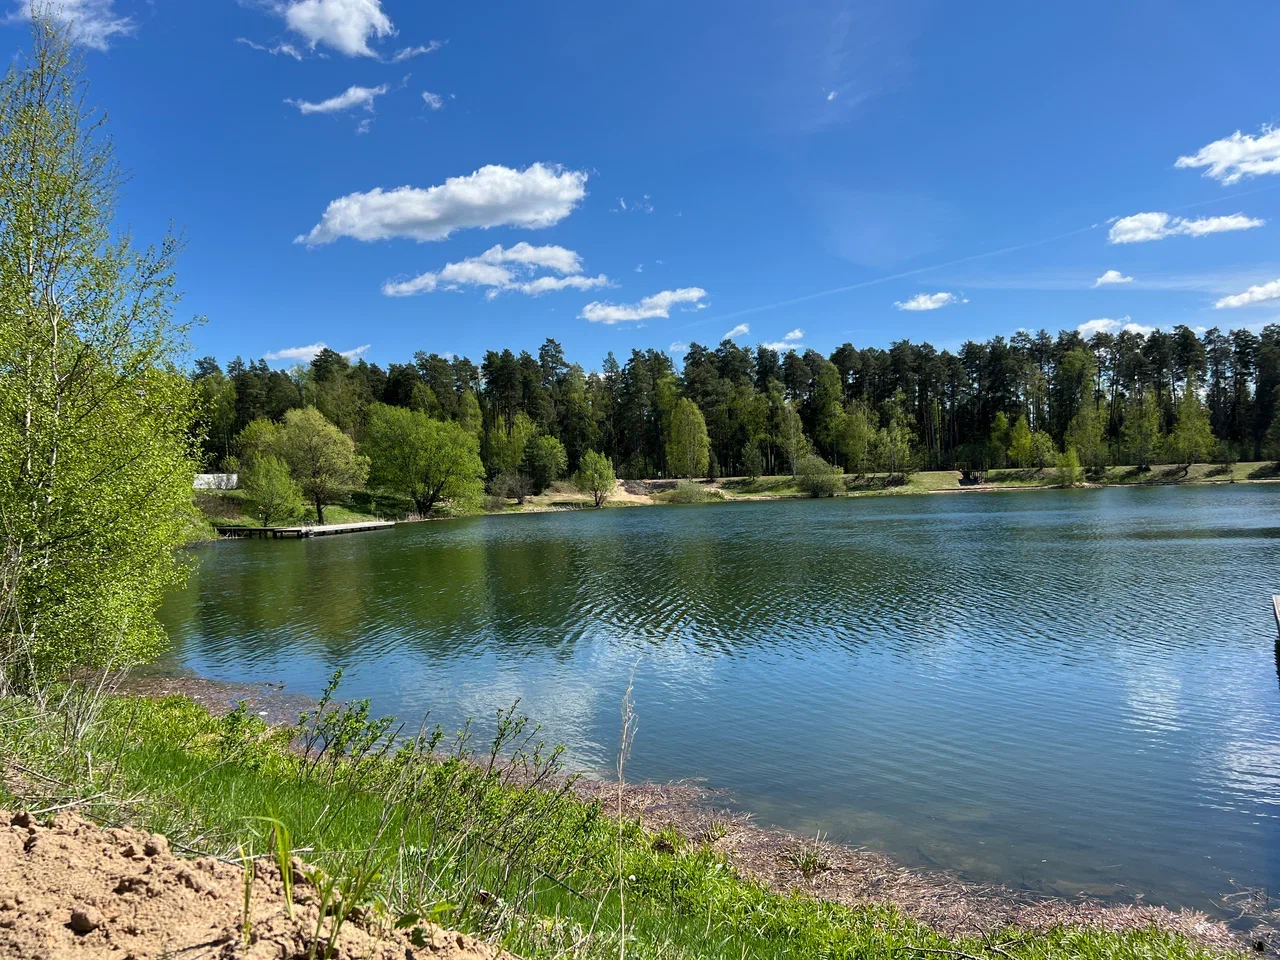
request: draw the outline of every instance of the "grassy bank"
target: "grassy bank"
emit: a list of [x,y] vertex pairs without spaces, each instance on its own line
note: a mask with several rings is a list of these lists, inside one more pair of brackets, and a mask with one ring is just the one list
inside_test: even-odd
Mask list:
[[[755,478],[726,478],[716,481],[619,481],[614,495],[605,505],[610,508],[680,503],[708,503],[738,500],[771,500],[807,497],[796,478],[785,475]],[[905,478],[879,474],[845,475],[842,479],[844,495],[855,496],[953,493],[1057,488],[1060,475],[1055,468],[1013,468],[988,471],[981,483],[965,484],[959,471],[918,471]],[[1133,466],[1113,466],[1084,478],[1088,484],[1109,486],[1232,483],[1280,480],[1280,466],[1273,462],[1249,462],[1230,465],[1194,464],[1189,467],[1159,465],[1142,472]],[[340,502],[325,508],[326,523],[345,523],[376,519],[402,520],[412,513],[411,501],[382,492],[352,491]],[[561,480],[539,495],[527,497],[524,503],[489,497],[480,512],[486,514],[530,513],[592,508],[592,499]],[[256,526],[261,523],[253,516],[241,490],[224,491],[195,491],[195,504],[208,526],[204,528],[212,536],[212,526]],[[315,508],[308,508],[302,523],[315,523]]]
[[[1148,928],[1117,932],[1068,927],[993,930],[985,937],[948,937],[887,906],[844,906],[796,893],[780,893],[741,874],[717,847],[714,827],[694,837],[647,831],[606,787],[594,800],[577,792],[562,778],[557,753],[538,743],[526,723],[510,713],[499,714],[494,740],[474,751],[470,737],[404,730],[371,720],[360,703],[348,708],[323,704],[298,730],[272,731],[243,710],[216,719],[187,699],[109,698],[94,716],[12,700],[0,702],[0,758],[5,768],[3,802],[45,812],[73,805],[101,822],[127,822],[166,833],[183,850],[235,857],[271,853],[280,838],[347,890],[343,902],[407,925],[424,918],[493,939],[525,958],[618,957],[669,958],[949,957],[988,960],[1203,958],[1219,955],[1174,934]],[[806,876],[830,869],[820,855],[798,852],[793,866]]]

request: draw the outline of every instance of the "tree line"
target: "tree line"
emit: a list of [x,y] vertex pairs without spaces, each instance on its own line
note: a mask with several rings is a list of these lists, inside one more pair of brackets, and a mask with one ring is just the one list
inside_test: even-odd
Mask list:
[[203,444],[210,464],[236,463],[242,431],[256,421],[283,422],[291,409],[312,408],[360,447],[385,448],[390,410],[417,412],[436,429],[474,438],[483,479],[517,498],[577,469],[588,451],[600,452],[624,479],[791,473],[811,454],[850,472],[902,474],[918,469],[1044,467],[1071,447],[1087,470],[1112,465],[1280,458],[1280,324],[1262,329],[1196,332],[1182,325],[1168,332],[1030,333],[966,343],[956,353],[902,340],[885,349],[844,344],[831,353],[747,349],[726,338],[715,349],[691,343],[680,367],[661,350],[634,350],[622,364],[611,351],[596,372],[566,361],[560,344],[548,338],[537,352],[487,351],[478,366],[468,358],[418,352],[410,363],[372,364],[324,349],[308,364],[286,372],[236,358],[223,371],[212,357],[199,360],[192,375],[204,412]]

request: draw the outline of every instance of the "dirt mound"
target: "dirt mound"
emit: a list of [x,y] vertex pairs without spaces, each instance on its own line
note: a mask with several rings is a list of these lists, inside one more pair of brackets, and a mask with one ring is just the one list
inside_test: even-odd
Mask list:
[[[104,829],[75,815],[62,814],[49,826],[40,826],[28,814],[0,812],[0,957],[45,960],[72,958],[126,960],[168,956],[289,960],[308,957],[320,915],[315,890],[295,871],[293,918],[288,917],[280,873],[273,863],[257,860],[251,893],[248,943],[244,935],[244,866],[209,858],[190,860],[174,857],[165,838],[130,829]],[[344,922],[331,955],[344,960],[514,960],[510,956],[472,938],[423,923],[414,931],[392,931],[363,919]],[[328,920],[315,955],[326,956]]]

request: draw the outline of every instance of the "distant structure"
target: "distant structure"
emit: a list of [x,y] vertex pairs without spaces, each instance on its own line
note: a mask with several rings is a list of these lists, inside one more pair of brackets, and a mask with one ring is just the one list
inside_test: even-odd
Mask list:
[[207,474],[195,474],[193,488],[197,490],[232,490],[237,488],[238,482],[238,473],[211,473]]

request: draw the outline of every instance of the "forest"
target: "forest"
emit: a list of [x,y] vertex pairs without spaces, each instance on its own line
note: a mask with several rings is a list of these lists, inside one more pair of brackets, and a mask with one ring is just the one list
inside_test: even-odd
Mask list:
[[634,350],[622,363],[610,352],[594,372],[566,360],[560,344],[550,338],[534,353],[488,350],[478,365],[468,358],[418,351],[410,362],[378,366],[324,349],[309,363],[286,372],[236,357],[223,370],[211,356],[198,361],[192,374],[203,412],[202,434],[207,468],[235,467],[242,430],[256,420],[280,421],[293,408],[312,407],[359,445],[378,404],[424,412],[431,420],[455,422],[476,437],[490,479],[514,467],[529,440],[545,435],[559,440],[571,473],[588,451],[599,451],[627,480],[684,475],[689,471],[671,462],[673,417],[684,398],[696,406],[706,430],[705,472],[711,477],[784,472],[810,453],[850,472],[1025,466],[1046,466],[1061,450],[1074,449],[1086,470],[1124,464],[1256,461],[1280,456],[1280,323],[1255,332],[1249,329],[1196,331],[1180,325],[1170,331],[1099,333],[1087,339],[1075,331],[1029,333],[966,343],[955,353],[902,339],[886,349],[843,344],[830,354],[747,348],[727,339],[713,349],[693,342],[679,365],[661,350]]

